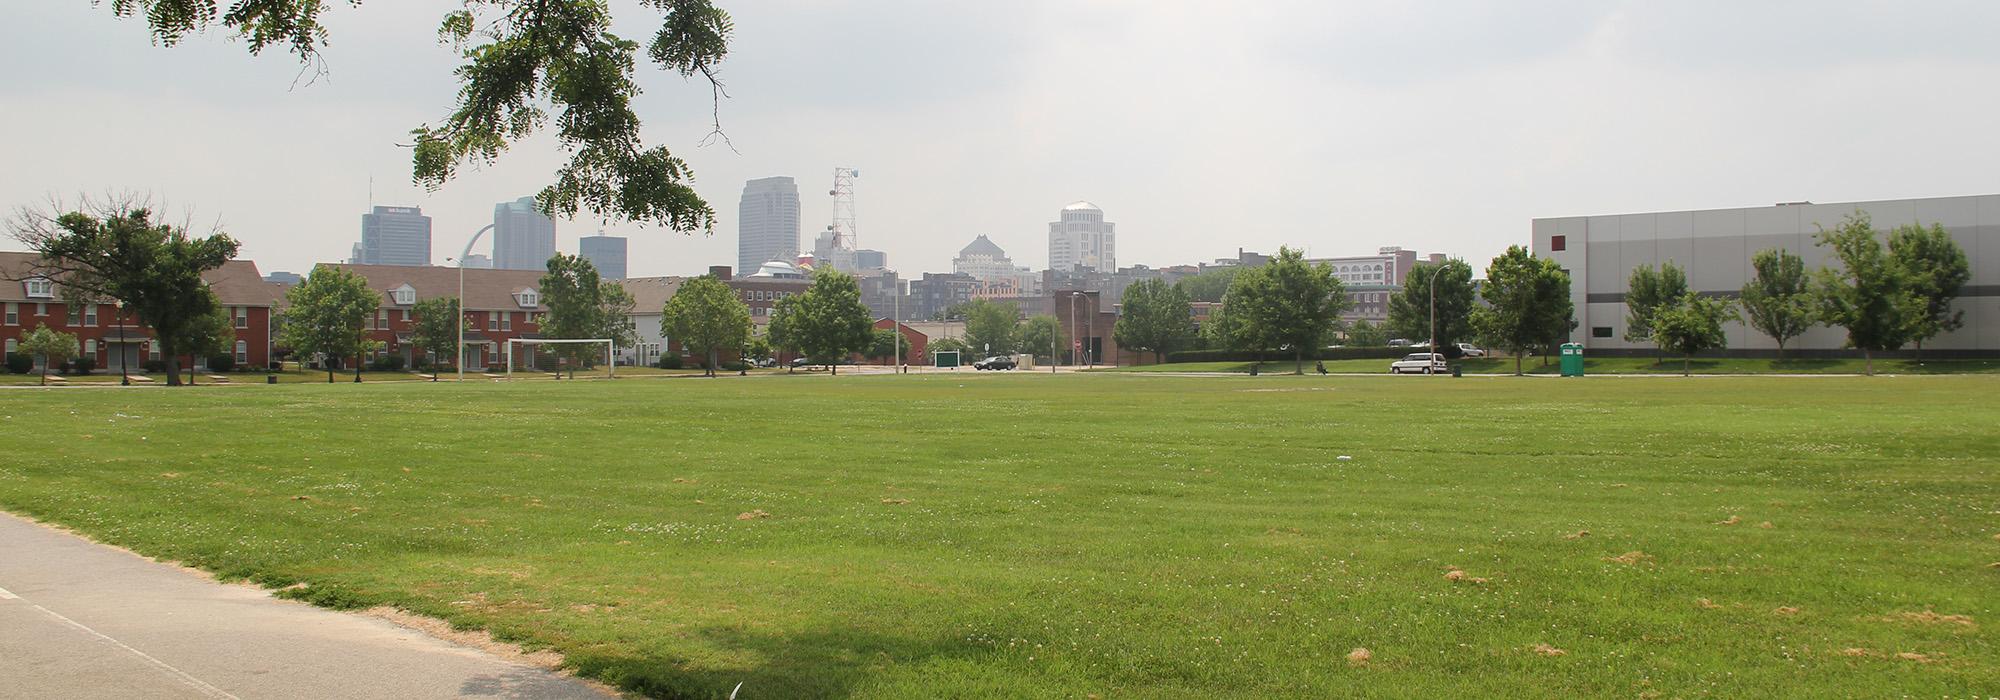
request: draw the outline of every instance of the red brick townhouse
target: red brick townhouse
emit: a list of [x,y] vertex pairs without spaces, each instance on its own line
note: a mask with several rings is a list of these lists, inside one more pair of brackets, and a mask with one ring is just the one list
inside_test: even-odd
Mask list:
[[[539,320],[545,311],[538,288],[542,270],[464,269],[464,300],[461,307],[471,323],[466,333],[465,364],[467,369],[503,368],[507,365],[506,340],[518,338],[539,339]],[[383,296],[375,317],[368,322],[372,338],[384,344],[380,354],[398,354],[411,365],[419,359],[410,343],[415,303],[432,298],[459,296],[460,269],[452,267],[343,264],[321,264],[350,271],[366,279],[369,286]],[[533,347],[516,347],[514,363],[517,368],[533,366]]]
[[[122,366],[136,374],[149,361],[162,360],[159,347],[153,342],[152,332],[116,304],[72,305],[63,300],[59,281],[34,276],[37,253],[0,251],[0,304],[4,304],[4,316],[0,316],[0,342],[8,353],[15,352],[22,337],[40,325],[79,336],[81,357],[93,360],[98,371],[119,372]],[[237,339],[233,347],[234,365],[264,367],[270,362],[272,344],[271,323],[274,308],[281,304],[285,286],[264,281],[253,261],[234,260],[202,275],[233,320]],[[183,357],[181,367],[206,367],[209,359]]]

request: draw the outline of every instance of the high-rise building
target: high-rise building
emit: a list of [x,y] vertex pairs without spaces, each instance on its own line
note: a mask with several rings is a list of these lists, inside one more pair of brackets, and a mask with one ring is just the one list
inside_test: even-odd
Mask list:
[[859,249],[854,252],[856,267],[863,271],[887,269],[887,254],[883,251],[868,249]]
[[851,274],[857,271],[857,251],[842,244],[833,227],[829,227],[816,237],[813,252],[815,263],[822,266],[829,266],[835,270]]
[[355,251],[354,262],[362,264],[419,266],[431,264],[431,218],[422,214],[419,207],[374,206],[371,212],[363,215],[361,240]]
[[529,270],[545,269],[547,262],[555,253],[555,227],[553,221],[539,211],[533,197],[524,197],[515,201],[497,204],[494,209],[493,266],[498,269]]
[[1079,201],[1063,207],[1059,221],[1049,223],[1049,269],[1063,271],[1078,268],[1099,272],[1112,272],[1116,270],[1115,243],[1115,224],[1105,221],[1103,211],[1089,202]]
[[599,274],[600,278],[607,280],[621,280],[627,278],[627,238],[600,235],[580,238],[578,248],[580,257],[590,261]]
[[462,266],[468,269],[493,269],[493,262],[491,256],[480,254],[471,254],[464,258]]
[[800,200],[796,184],[791,177],[779,176],[746,181],[739,204],[738,229],[738,270],[756,270],[765,262],[774,260],[792,262],[799,256]]

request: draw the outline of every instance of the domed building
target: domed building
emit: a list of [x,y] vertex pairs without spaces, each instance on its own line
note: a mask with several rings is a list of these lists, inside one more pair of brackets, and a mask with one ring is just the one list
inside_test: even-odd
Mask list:
[[1059,221],[1049,223],[1049,270],[1070,271],[1076,268],[1100,272],[1115,272],[1117,268],[1115,257],[1115,224],[1105,221],[1103,211],[1088,201],[1077,201],[1062,208]]

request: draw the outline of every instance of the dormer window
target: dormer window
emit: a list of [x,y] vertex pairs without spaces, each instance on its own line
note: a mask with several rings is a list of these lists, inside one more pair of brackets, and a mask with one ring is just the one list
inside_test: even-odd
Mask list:
[[26,281],[26,293],[29,298],[35,298],[50,299],[54,298],[54,285],[52,281],[46,278],[31,278]]
[[525,308],[533,308],[539,305],[539,295],[537,291],[532,289],[525,289],[516,293],[515,296],[520,307]]
[[401,306],[412,306],[415,302],[415,291],[409,284],[404,284],[390,291],[395,304]]

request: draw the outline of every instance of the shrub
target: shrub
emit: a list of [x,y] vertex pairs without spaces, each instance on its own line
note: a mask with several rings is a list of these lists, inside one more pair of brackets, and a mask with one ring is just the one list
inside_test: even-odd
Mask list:
[[34,364],[33,358],[27,354],[16,352],[6,354],[5,363],[7,371],[16,374],[26,374],[32,371]]
[[683,368],[683,359],[677,354],[668,353],[662,355],[657,362],[657,366],[662,369],[673,370],[677,370]]
[[747,370],[748,364],[739,360],[737,361],[728,361],[721,363],[721,368],[726,371],[734,372],[738,372]]
[[233,355],[224,354],[215,356],[208,358],[208,367],[211,371],[220,372],[231,372],[235,367],[235,361]]
[[141,363],[141,370],[147,373],[164,373],[168,367],[165,359],[160,360],[147,360]]
[[372,371],[386,371],[390,372],[401,371],[405,366],[405,360],[400,354],[389,354],[378,357],[369,363],[368,368]]
[[72,363],[72,371],[76,374],[90,374],[96,367],[96,362],[94,358],[90,357],[81,357],[76,359]]
[[[1344,347],[1323,349],[1308,356],[1307,360],[1392,359],[1400,358],[1407,354],[1422,350],[1411,348],[1362,347]],[[1260,359],[1257,353],[1241,350],[1192,350],[1169,353],[1166,361],[1171,363],[1192,362],[1249,361]],[[1272,350],[1262,354],[1261,359],[1271,361],[1292,360],[1290,351]]]

